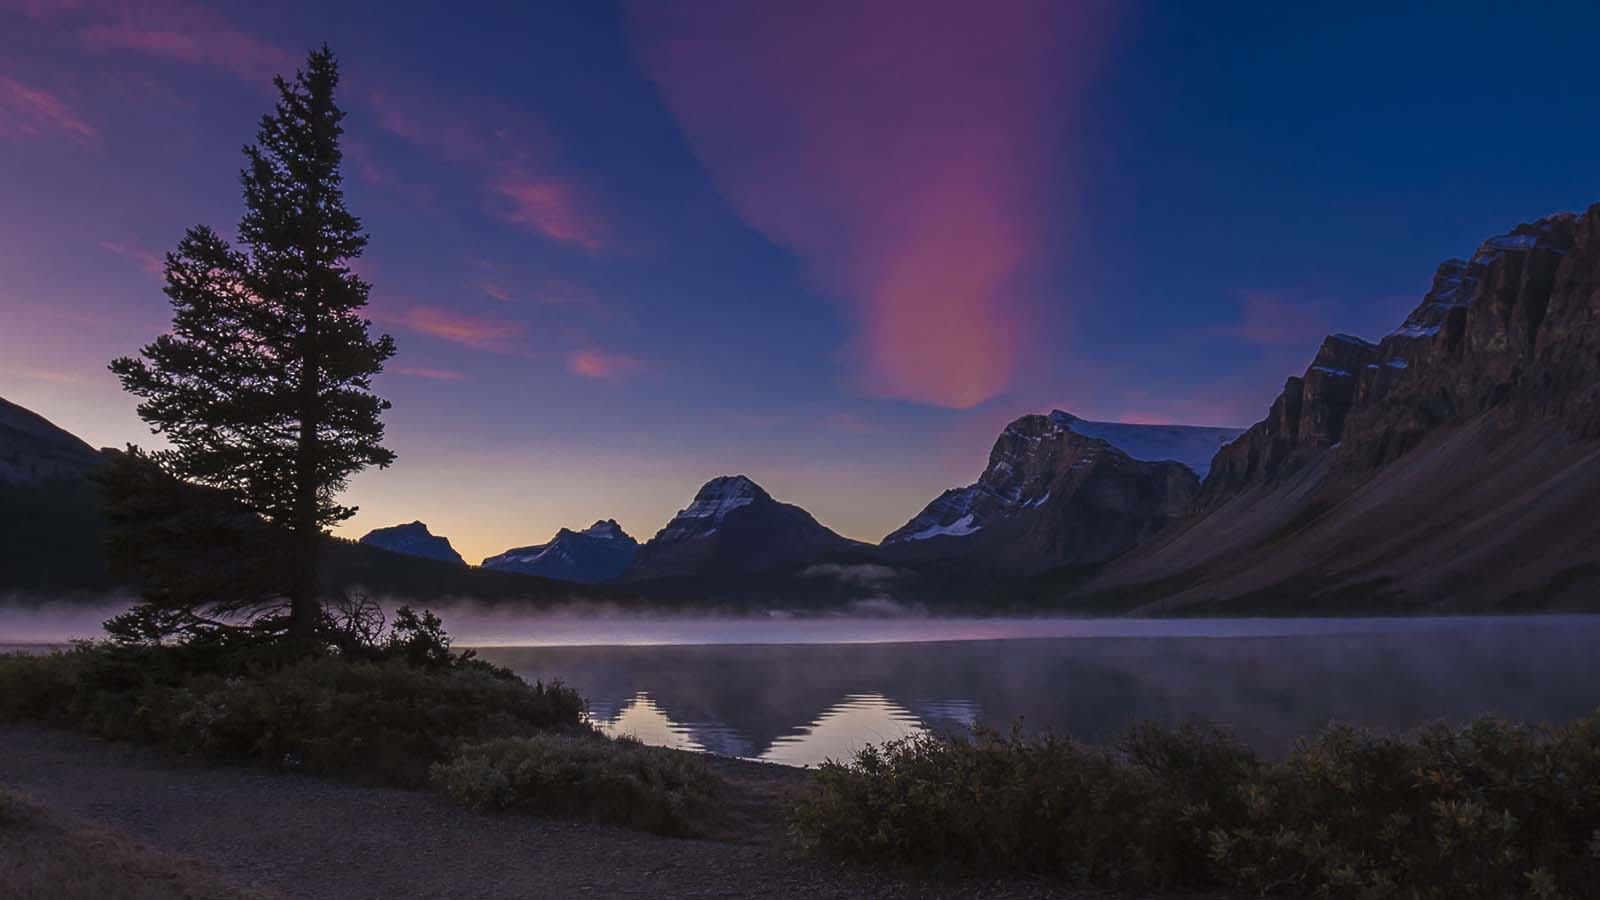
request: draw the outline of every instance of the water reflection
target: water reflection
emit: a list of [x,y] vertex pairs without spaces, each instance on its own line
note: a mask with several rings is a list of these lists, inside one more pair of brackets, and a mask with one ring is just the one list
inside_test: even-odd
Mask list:
[[1389,731],[1406,731],[1431,720],[1461,721],[1488,712],[1528,721],[1562,720],[1600,705],[1600,619],[1563,617],[1450,625],[1431,632],[1414,621],[1369,626],[1367,632],[1256,634],[1246,637],[1215,637],[1201,622],[1195,637],[1121,637],[868,644],[488,648],[483,655],[530,678],[563,678],[591,700],[591,717],[610,734],[632,734],[649,743],[799,765],[847,756],[862,745],[928,730],[961,729],[978,722],[1004,728],[1019,717],[1030,730],[1049,729],[1089,741],[1111,740],[1136,721],[1218,723],[1266,754],[1282,753],[1297,738],[1337,719]]
[[926,731],[926,726],[914,713],[880,694],[851,695],[831,707],[807,725],[779,738],[759,756],[760,760],[791,765],[813,765],[825,759],[846,760],[867,744],[896,740]]

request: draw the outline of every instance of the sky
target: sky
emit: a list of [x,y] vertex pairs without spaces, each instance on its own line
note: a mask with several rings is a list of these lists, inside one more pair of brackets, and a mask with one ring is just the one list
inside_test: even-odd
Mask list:
[[1336,4],[909,0],[487,4],[0,0],[0,393],[99,446],[158,445],[104,366],[165,330],[160,259],[196,223],[231,234],[240,215],[239,152],[272,102],[271,80],[326,41],[342,60],[347,200],[372,237],[356,269],[373,284],[370,318],[400,346],[376,388],[395,403],[386,420],[396,465],[356,476],[346,498],[361,509],[340,534],[421,519],[473,561],[608,517],[642,540],[654,535],[709,477],[742,472],[847,536],[876,542],[944,489],[974,481],[1007,420],[1057,407],[1096,420],[1248,426],[1331,331],[1381,337],[1422,297],[1437,263],[1519,223],[1600,200],[1600,83],[1591,60],[1600,7],[1587,3]]

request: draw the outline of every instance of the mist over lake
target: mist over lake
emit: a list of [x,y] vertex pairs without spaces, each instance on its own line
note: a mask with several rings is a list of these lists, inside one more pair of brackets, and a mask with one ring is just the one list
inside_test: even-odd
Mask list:
[[1487,713],[1530,722],[1564,720],[1600,707],[1600,616],[1325,620],[753,620],[544,622],[545,646],[480,647],[481,656],[531,679],[561,678],[589,699],[591,717],[610,734],[630,734],[648,743],[800,765],[847,757],[862,746],[927,730],[965,729],[976,723],[1004,729],[1019,720],[1027,731],[1049,730],[1092,742],[1110,741],[1136,722],[1215,724],[1267,755],[1281,755],[1298,738],[1338,721],[1401,734],[1433,721],[1462,722]]

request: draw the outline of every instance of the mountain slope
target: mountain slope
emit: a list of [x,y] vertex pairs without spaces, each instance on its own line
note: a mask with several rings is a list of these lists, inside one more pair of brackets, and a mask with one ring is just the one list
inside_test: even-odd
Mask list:
[[360,539],[359,543],[370,545],[395,553],[452,563],[465,566],[465,561],[453,548],[447,538],[432,534],[425,523],[414,521],[410,523],[371,530]]
[[49,593],[80,590],[106,590],[117,584],[100,550],[104,526],[100,515],[98,493],[87,477],[100,462],[101,454],[84,442],[27,409],[0,399],[0,597],[10,591]]
[[1146,610],[1175,609],[1306,611],[1360,608],[1381,612],[1418,609],[1593,608],[1600,591],[1600,405],[1600,209],[1598,204],[1582,216],[1556,215],[1489,239],[1470,257],[1440,264],[1430,289],[1400,327],[1375,344],[1339,334],[1326,340],[1304,376],[1290,379],[1266,418],[1218,454],[1186,526],[1123,558],[1083,589],[1080,598]]
[[639,548],[638,542],[630,536],[612,519],[596,521],[590,528],[575,532],[562,527],[551,541],[544,544],[512,549],[483,560],[481,565],[485,568],[547,577],[588,584],[607,582],[619,578],[632,562]]
[[863,560],[872,557],[871,546],[844,538],[825,527],[801,507],[777,501],[747,477],[740,475],[713,478],[698,491],[693,501],[642,547],[624,576],[625,581],[638,582],[666,579],[693,579],[716,580],[739,576],[792,573],[815,563]]
[[0,482],[15,484],[35,484],[63,477],[80,477],[98,465],[101,456],[94,448],[35,413],[0,398]]
[[[66,431],[22,407],[0,399],[0,601],[13,594],[28,599],[100,601],[106,594],[129,595],[136,587],[110,569],[104,557],[102,500],[89,477],[102,455]],[[424,602],[457,598],[521,604],[562,604],[581,601],[638,602],[636,595],[521,574],[473,569],[457,563],[400,554],[379,547],[330,537],[324,546],[324,583],[330,591],[357,589],[381,596]]]
[[959,564],[966,568],[1010,574],[1030,574],[1060,567],[1097,564],[1114,557],[1157,534],[1185,515],[1201,484],[1195,470],[1205,471],[1220,444],[1240,434],[1238,429],[1093,423],[1056,409],[1048,415],[1027,415],[1010,423],[995,442],[986,469],[974,485],[947,491],[884,540],[881,547],[888,558],[910,564]]

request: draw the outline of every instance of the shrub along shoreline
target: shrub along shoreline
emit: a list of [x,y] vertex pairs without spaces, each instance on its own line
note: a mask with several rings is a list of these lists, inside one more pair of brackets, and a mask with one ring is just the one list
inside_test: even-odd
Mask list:
[[28,720],[83,730],[108,739],[154,744],[209,759],[326,775],[362,784],[442,788],[448,796],[475,807],[525,808],[673,834],[696,834],[723,781],[694,756],[607,738],[586,722],[584,699],[561,683],[531,683],[465,653],[417,652],[418,643],[396,642],[381,650],[347,653],[281,641],[218,642],[210,639],[174,644],[81,643],[49,654],[0,653],[0,722]]
[[1556,728],[1531,728],[1485,718],[1465,727],[1431,726],[1412,739],[1384,737],[1341,725],[1305,740],[1283,761],[1265,762],[1222,733],[1191,728],[1136,727],[1116,748],[1096,748],[1049,736],[1035,738],[978,730],[971,739],[916,737],[865,750],[849,763],[825,763],[817,772],[817,788],[796,810],[796,827],[807,847],[839,856],[926,864],[953,861],[973,866],[1054,874],[1081,883],[1119,887],[1238,888],[1262,895],[1370,900],[1399,897],[1433,900],[1524,898],[1583,900],[1600,891],[1600,712]]

